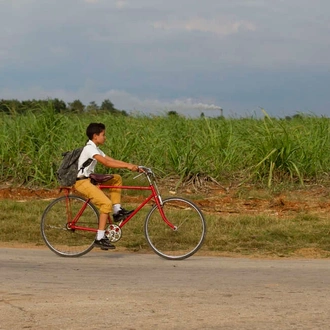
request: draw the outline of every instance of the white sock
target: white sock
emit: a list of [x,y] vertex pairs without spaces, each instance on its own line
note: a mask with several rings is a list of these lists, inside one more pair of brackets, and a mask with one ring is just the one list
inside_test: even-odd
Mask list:
[[114,204],[113,207],[113,213],[116,214],[120,211],[121,207],[121,204]]
[[101,240],[104,236],[105,234],[105,230],[98,230],[97,233],[97,237],[96,238],[97,240]]

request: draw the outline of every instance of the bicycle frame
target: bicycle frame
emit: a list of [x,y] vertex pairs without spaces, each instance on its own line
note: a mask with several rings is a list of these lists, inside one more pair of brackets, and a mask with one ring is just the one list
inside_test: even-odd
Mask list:
[[[133,218],[148,202],[152,200],[155,202],[164,222],[171,228],[175,231],[177,229],[166,217],[163,211],[162,206],[163,202],[158,188],[155,182],[153,181],[147,176],[149,182],[149,186],[117,186],[97,184],[98,188],[102,190],[107,189],[121,189],[132,190],[151,191],[150,195],[124,220],[118,223],[117,225],[120,229]],[[68,227],[72,230],[79,230],[95,232],[97,231],[97,229],[79,226],[77,224],[81,215],[84,211],[91,199],[86,199],[86,200],[82,207],[72,220],[68,223]],[[109,214],[108,217],[108,223],[110,226],[113,222]],[[68,199],[67,204],[67,211],[70,207]],[[66,191],[66,195],[68,195],[70,190],[68,188]]]

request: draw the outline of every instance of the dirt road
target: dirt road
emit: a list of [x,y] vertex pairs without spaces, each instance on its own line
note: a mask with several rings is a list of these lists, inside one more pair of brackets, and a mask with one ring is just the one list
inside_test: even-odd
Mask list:
[[75,259],[62,258],[45,249],[32,249],[0,248],[1,285],[0,294],[0,329],[74,329],[100,329],[104,328],[119,329],[254,329],[330,329],[330,262],[326,260],[264,260],[194,256],[187,260],[174,262],[161,259],[153,254],[149,255],[94,251],[83,257]]

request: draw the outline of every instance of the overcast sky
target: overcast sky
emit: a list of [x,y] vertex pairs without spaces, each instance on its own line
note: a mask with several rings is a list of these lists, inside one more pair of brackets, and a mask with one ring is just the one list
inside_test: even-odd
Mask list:
[[188,116],[196,114],[219,115],[219,107],[223,108],[224,116],[248,116],[261,113],[263,107],[270,115],[282,117],[300,112],[330,116],[330,0],[83,0],[0,0],[0,99],[32,99],[59,98],[69,103],[79,98],[85,105],[92,101],[101,104],[104,99],[110,99],[118,109],[147,113],[173,110]]

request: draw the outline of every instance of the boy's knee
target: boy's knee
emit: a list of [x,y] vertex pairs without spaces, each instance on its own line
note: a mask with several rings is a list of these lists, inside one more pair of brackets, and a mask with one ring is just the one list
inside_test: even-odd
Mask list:
[[102,204],[99,209],[101,213],[106,213],[106,214],[110,213],[112,209],[112,204],[110,203],[106,203],[108,204]]
[[122,177],[118,174],[113,174],[113,179],[111,179],[112,183],[116,185],[122,185]]

